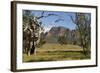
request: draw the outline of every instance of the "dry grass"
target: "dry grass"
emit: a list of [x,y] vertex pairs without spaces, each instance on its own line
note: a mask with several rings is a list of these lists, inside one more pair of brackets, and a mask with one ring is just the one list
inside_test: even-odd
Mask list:
[[83,55],[85,54],[82,53],[82,48],[76,45],[67,45],[53,44],[46,44],[48,43],[45,44],[39,48],[36,48],[36,53],[34,55],[28,56],[25,54],[23,54],[23,62],[31,62],[46,61],[53,61],[68,60],[79,60],[86,59],[90,59],[90,56],[87,57]]
[[80,47],[76,45],[69,45],[71,44],[66,45],[56,44],[45,44],[39,48],[37,48],[37,51],[82,51],[81,47]]

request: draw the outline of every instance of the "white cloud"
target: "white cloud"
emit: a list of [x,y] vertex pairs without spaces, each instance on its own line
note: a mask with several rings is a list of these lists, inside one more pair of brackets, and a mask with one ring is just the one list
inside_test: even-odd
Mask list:
[[44,32],[48,32],[54,25],[49,25],[47,26],[44,27]]

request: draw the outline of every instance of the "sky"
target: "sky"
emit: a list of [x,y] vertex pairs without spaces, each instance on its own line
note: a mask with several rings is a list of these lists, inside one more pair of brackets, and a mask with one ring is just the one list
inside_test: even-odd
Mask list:
[[[47,16],[49,14],[56,14],[51,16],[45,18],[45,17],[42,18],[37,21],[42,22],[42,26],[43,26],[45,32],[50,30],[52,26],[53,27],[56,27],[61,26],[71,29],[69,30],[74,30],[76,28],[76,24],[73,23],[71,17],[70,17],[71,15],[74,19],[74,16],[75,12],[67,12],[53,11],[44,11],[44,14],[42,15]],[[41,16],[41,15],[43,11],[30,10],[32,11],[31,14],[32,15],[37,17]],[[59,20],[61,21],[58,21]]]

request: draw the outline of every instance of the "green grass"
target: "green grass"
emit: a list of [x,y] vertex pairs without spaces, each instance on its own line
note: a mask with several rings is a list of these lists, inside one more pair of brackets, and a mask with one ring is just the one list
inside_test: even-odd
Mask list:
[[90,54],[89,56],[85,56],[82,52],[82,48],[76,45],[67,45],[53,44],[46,44],[48,43],[45,44],[41,47],[40,48],[36,48],[36,53],[34,55],[28,56],[25,54],[23,54],[23,62],[33,62],[48,61],[53,61],[68,60],[79,60],[86,59],[90,59]]

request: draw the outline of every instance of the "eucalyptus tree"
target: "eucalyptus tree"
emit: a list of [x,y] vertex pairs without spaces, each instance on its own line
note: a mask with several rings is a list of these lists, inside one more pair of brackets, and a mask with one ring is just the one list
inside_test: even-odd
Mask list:
[[23,39],[23,44],[24,52],[28,54],[29,55],[36,53],[35,52],[35,45],[40,44],[38,43],[42,43],[40,41],[44,40],[42,39],[41,38],[41,33],[43,33],[44,28],[42,26],[42,22],[39,21],[40,19],[49,17],[50,16],[59,16],[56,14],[51,13],[45,14],[45,11],[41,11],[40,10],[41,14],[36,16],[31,12],[35,12],[31,10],[23,10],[23,36],[24,34]]
[[75,13],[75,17],[70,16],[72,17],[71,18],[74,24],[75,22],[76,26],[76,30],[78,31],[78,35],[76,35],[80,37],[79,38],[80,45],[83,49],[83,53],[86,55],[90,52],[91,40],[91,26],[90,28],[91,22],[91,14],[89,13]]

